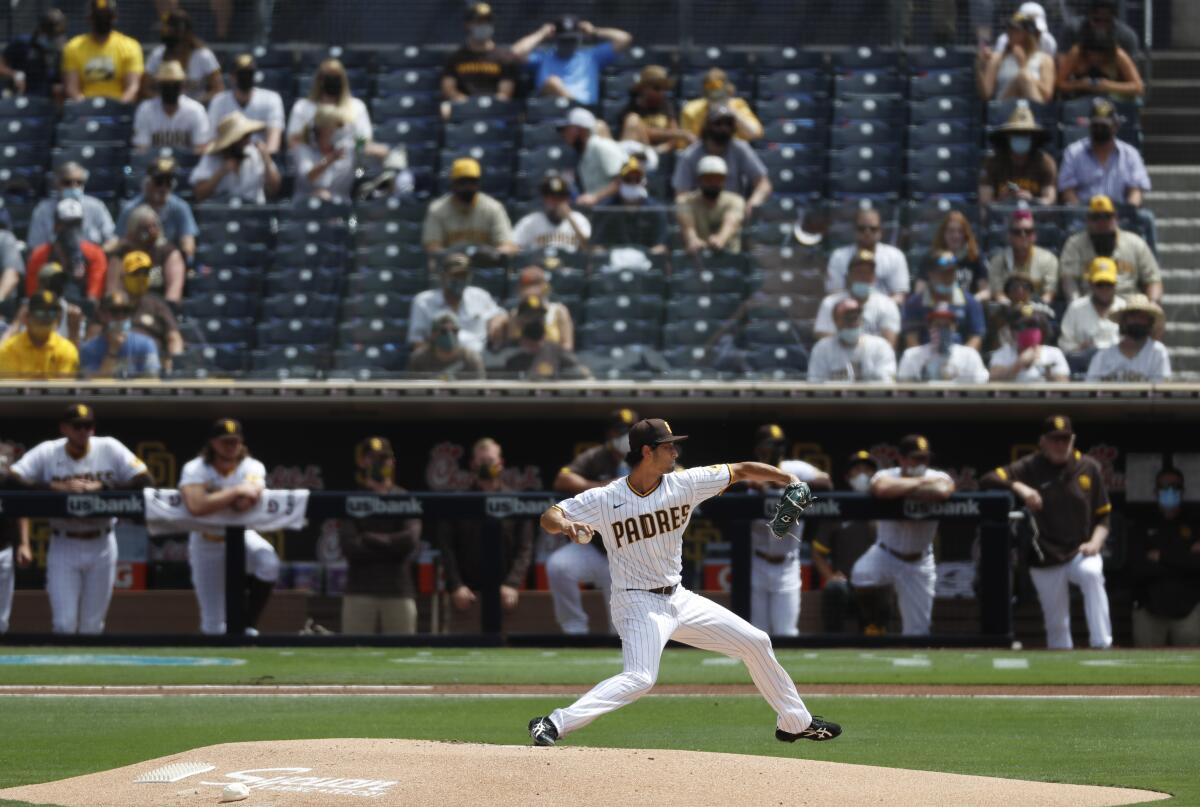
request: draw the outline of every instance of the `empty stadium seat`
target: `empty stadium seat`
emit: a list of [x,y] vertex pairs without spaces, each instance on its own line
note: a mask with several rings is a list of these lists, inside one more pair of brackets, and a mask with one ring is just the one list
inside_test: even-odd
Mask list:
[[269,319],[290,319],[294,318],[325,319],[337,316],[339,297],[335,294],[310,293],[302,292],[285,292],[270,295],[262,300],[262,317]]
[[905,88],[903,80],[894,74],[867,71],[840,75],[836,76],[834,82],[834,92],[835,98],[846,98],[856,96],[902,96]]
[[408,69],[441,67],[445,61],[445,56],[444,52],[412,44],[390,47],[377,51],[375,59],[376,67],[381,72],[392,72]]
[[784,145],[822,145],[827,143],[829,139],[829,129],[827,123],[823,121],[799,120],[766,121],[764,128],[763,142]]
[[939,46],[918,46],[910,48],[905,52],[907,67],[911,75],[931,71],[962,69],[974,69],[977,52],[973,49]]
[[341,268],[283,268],[269,272],[265,275],[264,292],[269,295],[288,293],[336,294],[340,286],[342,274]]
[[257,294],[262,285],[265,272],[260,268],[239,268],[233,267],[215,268],[201,264],[187,278],[187,287],[189,298],[194,295],[202,295],[217,292]]
[[207,294],[191,293],[182,301],[182,311],[185,316],[193,319],[204,320],[215,318],[237,319],[255,317],[258,307],[258,298],[256,294],[231,291],[220,291]]
[[932,120],[915,126],[910,126],[908,130],[908,137],[909,147],[917,150],[933,145],[972,143],[978,142],[979,134],[974,123],[970,121],[960,120]]
[[430,93],[419,93],[396,91],[376,96],[371,105],[371,111],[374,121],[388,121],[403,118],[414,118],[435,119],[440,113],[440,102],[437,97]]
[[587,279],[587,296],[619,294],[653,294],[662,295],[666,287],[666,282],[662,272],[657,270],[641,271],[624,270],[613,272],[593,272]]
[[760,69],[779,70],[801,70],[820,71],[826,68],[826,55],[822,51],[791,46],[783,46],[766,49],[758,52],[756,61]]
[[875,48],[867,46],[850,47],[831,53],[831,64],[834,70],[841,73],[894,71],[899,68],[900,60],[899,52],[890,48]]
[[759,75],[758,83],[758,94],[761,99],[807,94],[817,94],[828,93],[830,88],[829,78],[823,74],[810,71],[796,70],[780,70]]
[[978,104],[976,100],[960,97],[934,97],[909,103],[909,123],[918,126],[933,121],[959,120],[973,122],[978,112]]
[[783,95],[760,101],[756,110],[759,118],[764,121],[809,119],[822,120],[829,118],[831,106],[828,96],[821,94],[796,94],[792,95]]
[[617,294],[605,295],[588,296],[585,303],[585,318],[588,323],[595,323],[616,320],[637,320],[661,322],[663,318],[663,299],[660,295],[648,294]]
[[384,344],[380,345],[370,345],[337,349],[332,356],[332,365],[334,369],[351,370],[370,369],[388,371],[401,371],[407,362],[408,352],[405,345]]
[[577,345],[582,349],[591,349],[615,346],[642,345],[652,347],[658,345],[660,333],[660,323],[658,319],[648,321],[614,319],[597,322],[588,322],[576,328]]
[[973,69],[950,70],[931,72],[914,76],[909,79],[909,97],[915,101],[944,97],[957,97],[974,100],[976,96],[975,76]]
[[390,291],[378,291],[366,293],[349,295],[342,299],[340,307],[341,317],[347,320],[362,318],[404,319],[409,317],[412,305],[413,295]]
[[257,323],[257,339],[259,347],[277,345],[328,345],[332,343],[335,333],[335,321],[331,318],[320,319],[308,318],[292,318],[288,319],[270,319]]
[[735,295],[740,300],[746,288],[746,275],[741,269],[700,269],[678,268],[672,274],[669,280],[670,298],[675,298],[686,295],[707,296],[714,298],[724,298]]
[[440,92],[440,83],[443,70],[439,67],[423,67],[419,68],[402,69],[391,72],[382,73],[375,77],[375,91],[377,98],[395,94],[414,94],[423,93],[432,94]]
[[853,146],[883,144],[893,144],[898,146],[904,139],[904,131],[902,126],[889,124],[883,121],[848,121],[834,125],[830,130],[830,144],[833,149],[843,149]]
[[835,122],[848,121],[879,121],[894,125],[904,124],[906,115],[906,107],[902,98],[888,96],[854,96],[838,99],[833,108],[833,115]]
[[362,318],[342,322],[338,326],[338,346],[344,348],[361,345],[366,346],[401,345],[405,343],[407,338],[407,319]]
[[667,322],[706,320],[724,321],[733,316],[741,304],[743,295],[739,292],[720,294],[673,294],[667,298],[665,310]]

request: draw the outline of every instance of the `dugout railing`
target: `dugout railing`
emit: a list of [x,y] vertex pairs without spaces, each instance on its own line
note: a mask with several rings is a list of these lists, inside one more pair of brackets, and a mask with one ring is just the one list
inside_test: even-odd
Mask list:
[[[560,496],[545,492],[497,493],[411,493],[384,495],[358,491],[312,491],[308,503],[306,519],[441,518],[485,520],[482,567],[491,573],[480,586],[481,621],[479,634],[417,634],[405,636],[329,635],[277,635],[245,636],[247,602],[243,586],[226,586],[226,636],[104,634],[97,636],[38,634],[8,634],[0,643],[17,644],[180,646],[263,645],[270,646],[509,646],[616,645],[616,637],[599,634],[567,637],[561,634],[505,634],[500,597],[503,561],[499,537],[500,521],[513,518],[535,519]],[[979,536],[976,595],[980,622],[976,633],[935,634],[919,637],[822,634],[775,638],[777,646],[1010,646],[1013,639],[1010,516],[1014,499],[1006,492],[957,493],[944,502],[930,503],[907,500],[878,500],[861,493],[821,493],[815,505],[805,513],[805,521],[882,519],[958,521],[978,524]],[[144,520],[145,503],[142,491],[81,493],[0,490],[0,518],[92,518],[110,516],[139,522]],[[733,493],[706,501],[696,512],[711,520],[748,522],[768,518],[775,501],[770,497]],[[730,540],[731,608],[747,618],[750,610],[751,541]],[[226,580],[242,581],[245,577],[244,526],[226,526]]]

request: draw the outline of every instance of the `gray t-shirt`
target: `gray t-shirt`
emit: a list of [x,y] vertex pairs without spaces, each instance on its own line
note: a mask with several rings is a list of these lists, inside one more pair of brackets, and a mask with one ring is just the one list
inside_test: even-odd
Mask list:
[[[725,189],[746,197],[750,195],[755,184],[767,174],[766,167],[750,146],[743,141],[735,139],[730,142],[723,155],[727,168]],[[672,182],[676,194],[694,190],[697,186],[697,170],[700,160],[709,153],[704,148],[704,141],[697,141],[687,148],[678,156]]]
[[[84,214],[82,238],[101,246],[115,235],[115,225],[111,215],[104,203],[95,197],[84,195],[81,200]],[[54,221],[55,211],[59,198],[56,196],[42,200],[33,210],[26,244],[31,251],[37,247],[54,239]]]
[[5,230],[0,230],[0,274],[9,269],[15,270],[23,276],[25,269],[21,256],[20,243],[16,237],[10,232]]

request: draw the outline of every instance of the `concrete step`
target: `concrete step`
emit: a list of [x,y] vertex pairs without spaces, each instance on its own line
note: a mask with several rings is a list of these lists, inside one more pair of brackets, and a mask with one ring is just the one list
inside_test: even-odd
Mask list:
[[1192,373],[1200,372],[1200,348],[1168,348],[1170,357],[1173,374],[1181,372]]
[[1155,86],[1159,80],[1186,79],[1196,80],[1200,78],[1200,52],[1192,51],[1155,51],[1152,55],[1152,69],[1153,77],[1150,85]]
[[1196,215],[1200,208],[1200,192],[1180,191],[1152,190],[1145,195],[1145,203],[1148,208],[1153,211],[1157,218],[1186,218]]
[[1200,295],[1200,268],[1191,268],[1189,269],[1164,269],[1161,273],[1163,278],[1164,292],[1171,294],[1195,294]]
[[1200,243],[1159,243],[1157,251],[1160,267],[1167,269],[1189,269],[1200,264]]
[[1181,107],[1186,108],[1195,106],[1197,102],[1195,91],[1197,81],[1193,78],[1166,78],[1160,79],[1156,73],[1150,83],[1146,108]]
[[1200,322],[1200,294],[1182,294],[1174,293],[1168,294],[1164,293],[1161,304],[1168,322]]
[[[1165,191],[1200,192],[1200,165],[1169,165],[1159,164],[1146,167],[1155,191]],[[1195,131],[1200,132],[1200,123]]]
[[1200,152],[1200,135],[1158,135],[1147,133],[1143,141],[1142,152],[1145,162],[1153,165],[1182,164],[1195,159]]
[[1190,135],[1200,131],[1200,109],[1189,107],[1147,107],[1141,111],[1141,126],[1144,133],[1158,135]]
[[1158,242],[1171,244],[1178,243],[1200,243],[1200,218],[1171,218],[1167,217],[1161,218],[1156,217],[1158,232]]

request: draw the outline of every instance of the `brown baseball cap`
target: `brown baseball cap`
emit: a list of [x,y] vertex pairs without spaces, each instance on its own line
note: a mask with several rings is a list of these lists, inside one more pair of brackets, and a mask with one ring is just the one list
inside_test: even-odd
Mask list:
[[687,435],[678,435],[674,434],[668,422],[662,419],[652,418],[641,420],[634,424],[629,433],[630,447],[632,452],[640,452],[641,447],[646,446],[653,448],[659,445],[683,441],[687,439]]
[[371,453],[382,453],[394,455],[394,451],[390,442],[387,437],[374,436],[363,439],[357,447],[356,454],[359,456],[364,456]]
[[1044,436],[1070,436],[1074,434],[1072,424],[1070,418],[1064,415],[1051,415],[1043,421],[1041,433]]
[[866,464],[877,470],[879,466],[877,460],[866,450],[859,450],[848,457],[847,466],[852,467],[859,464]]
[[929,441],[923,435],[911,434],[902,438],[899,444],[899,453],[906,457],[915,454],[922,454],[929,455],[931,452]]
[[634,410],[627,408],[621,408],[610,413],[608,424],[609,430],[620,430],[627,433],[638,420],[637,414]]
[[786,437],[782,427],[774,423],[768,423],[757,428],[755,442],[760,443],[767,441],[776,442],[782,442],[786,440]]
[[231,436],[243,437],[243,431],[241,423],[237,420],[230,418],[220,418],[213,422],[210,431],[210,438],[219,438]]
[[64,411],[60,419],[60,423],[95,423],[95,418],[94,410],[89,405],[81,403],[76,403],[68,406]]

